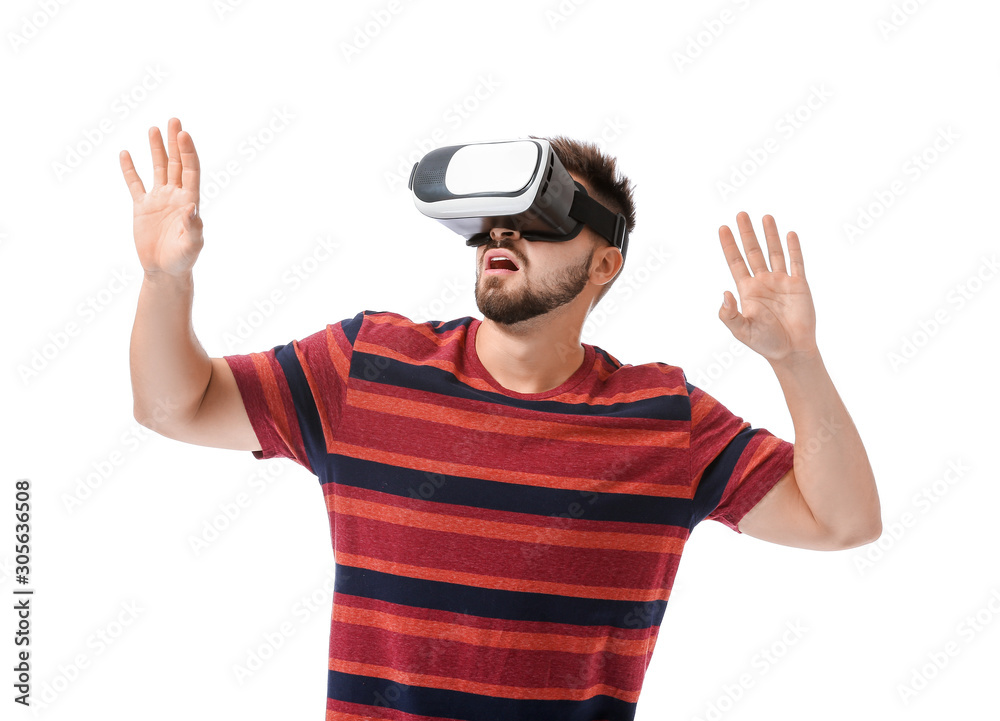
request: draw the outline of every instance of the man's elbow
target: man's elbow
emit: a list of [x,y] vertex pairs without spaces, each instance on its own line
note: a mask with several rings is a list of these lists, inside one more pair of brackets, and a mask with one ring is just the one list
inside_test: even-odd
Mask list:
[[841,536],[838,541],[839,550],[845,550],[873,543],[879,539],[882,533],[882,525],[880,517],[877,522],[865,528],[848,533]]

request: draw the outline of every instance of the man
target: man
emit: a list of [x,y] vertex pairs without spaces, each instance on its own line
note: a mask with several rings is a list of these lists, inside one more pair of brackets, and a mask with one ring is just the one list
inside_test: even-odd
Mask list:
[[[721,244],[741,296],[742,314],[728,291],[718,315],[736,337],[769,360],[781,384],[795,427],[796,445],[749,426],[668,364],[624,365],[602,349],[579,342],[583,321],[622,269],[622,253],[588,228],[566,242],[527,242],[514,229],[497,227],[476,253],[476,301],[484,317],[417,323],[395,313],[364,311],[297,341],[260,353],[209,358],[191,330],[192,268],[204,242],[198,213],[199,163],[193,142],[175,117],[168,125],[169,156],[156,127],[149,130],[155,182],[147,194],[125,150],[120,163],[134,202],[135,243],[144,271],[130,353],[136,420],[168,437],[195,444],[252,451],[256,458],[289,457],[317,475],[324,493],[337,565],[330,643],[327,718],[632,719],[683,548],[695,524],[707,518],[773,543],[820,550],[845,549],[873,541],[881,532],[879,499],[864,447],[818,355],[812,304],[797,236],[788,233],[789,273],[773,218],[763,217],[770,271],[745,213],[737,216],[749,271],[727,226],[720,228]],[[598,149],[561,138],[551,141],[567,170],[597,200],[635,226],[630,184]]]

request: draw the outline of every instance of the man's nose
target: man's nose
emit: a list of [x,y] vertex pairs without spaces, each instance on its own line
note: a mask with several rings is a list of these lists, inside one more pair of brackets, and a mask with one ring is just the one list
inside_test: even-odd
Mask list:
[[520,239],[520,234],[518,230],[501,227],[495,227],[490,230],[490,236],[492,240],[496,241],[504,239],[509,240],[516,240]]

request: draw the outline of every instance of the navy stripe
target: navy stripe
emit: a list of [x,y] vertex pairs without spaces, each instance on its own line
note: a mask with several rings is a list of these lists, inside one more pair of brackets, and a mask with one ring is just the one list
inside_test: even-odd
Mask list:
[[348,341],[353,349],[357,335],[362,326],[365,314],[376,312],[366,310],[357,314],[353,319],[341,321],[341,326]]
[[327,453],[324,436],[317,407],[305,375],[294,349],[293,344],[288,344],[274,347],[275,357],[281,367],[290,390],[307,458],[314,474],[318,476],[322,475]]
[[699,500],[623,493],[607,493],[511,484],[472,477],[454,476],[406,468],[329,453],[325,458],[321,482],[363,488],[402,497],[426,499],[448,504],[545,516],[567,517],[571,510],[579,509],[579,515],[572,517],[595,521],[643,523],[686,528]]
[[463,326],[468,327],[474,318],[468,316],[449,321],[429,321],[433,324],[438,324],[432,327],[432,328],[436,333],[441,334],[452,331]]
[[695,526],[707,517],[720,503],[727,485],[744,450],[760,429],[748,427],[736,435],[714,460],[706,466],[695,494],[692,506],[694,510],[689,527],[693,530]]
[[416,715],[475,721],[493,720],[514,721],[536,721],[540,719],[558,719],[562,721],[592,721],[597,718],[610,721],[628,721],[634,718],[637,705],[602,695],[598,695],[582,701],[521,700],[487,696],[457,691],[410,685],[376,677],[359,676],[330,670],[328,674],[328,698],[345,702],[389,708]]
[[365,598],[376,599],[404,606],[515,621],[567,624],[589,627],[606,625],[611,627],[638,630],[660,625],[668,601],[620,601],[477,587],[403,576],[350,566],[337,562],[335,574],[335,592]]
[[600,348],[596,346],[594,346],[596,353],[600,355],[614,370],[616,370],[622,367],[622,364],[611,357],[607,352]]
[[349,377],[390,386],[431,392],[439,395],[549,413],[661,420],[690,421],[690,399],[685,395],[665,395],[637,401],[606,405],[511,398],[495,391],[486,391],[473,388],[461,382],[451,373],[437,367],[416,365],[374,354],[364,353],[354,350]]

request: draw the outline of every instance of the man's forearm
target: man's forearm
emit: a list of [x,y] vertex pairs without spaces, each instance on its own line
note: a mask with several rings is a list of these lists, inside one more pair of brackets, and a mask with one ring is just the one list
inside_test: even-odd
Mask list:
[[869,541],[881,532],[881,508],[873,472],[860,436],[818,353],[793,363],[771,364],[785,396],[795,431],[794,475],[802,496],[818,522],[845,543],[860,543]]
[[210,359],[194,335],[191,320],[193,300],[193,278],[189,272],[185,277],[178,278],[163,274],[145,274],[139,296],[135,320],[130,343],[130,367],[135,416],[139,422],[152,428],[192,417],[199,406],[209,383],[212,371]]

